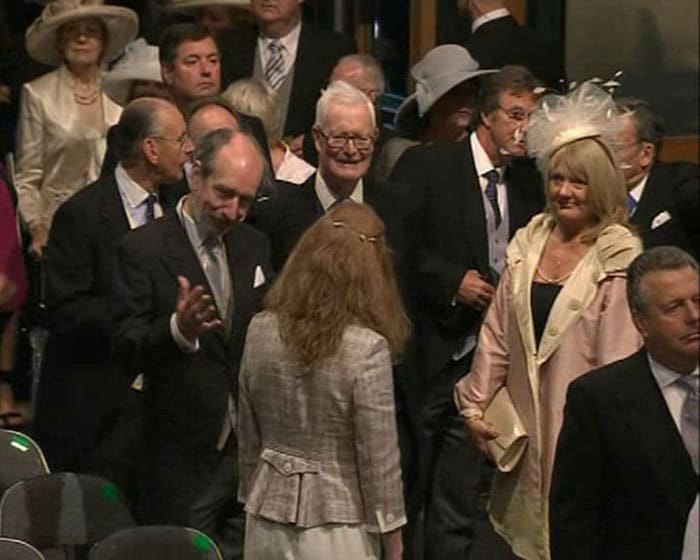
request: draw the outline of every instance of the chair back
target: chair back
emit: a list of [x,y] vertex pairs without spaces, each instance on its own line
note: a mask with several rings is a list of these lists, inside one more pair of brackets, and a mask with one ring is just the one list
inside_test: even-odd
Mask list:
[[0,501],[0,536],[16,538],[31,543],[49,557],[49,549],[61,548],[75,556],[117,530],[134,526],[134,521],[116,486],[110,482],[95,476],[69,473],[53,473],[18,482],[8,488]]
[[195,529],[185,527],[163,526],[144,526],[118,531],[94,546],[89,555],[89,560],[152,560],[156,558],[166,558],[170,560],[222,560],[222,555],[214,542],[205,534]]
[[20,540],[0,537],[0,558],[3,560],[45,560],[44,555],[32,545]]
[[36,442],[27,435],[11,430],[0,429],[0,496],[12,485],[18,481],[47,474],[50,472],[42,451]]

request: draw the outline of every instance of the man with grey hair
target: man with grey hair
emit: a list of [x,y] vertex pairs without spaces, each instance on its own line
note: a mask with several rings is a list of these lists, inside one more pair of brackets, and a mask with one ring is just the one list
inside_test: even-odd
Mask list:
[[700,166],[687,162],[662,162],[658,160],[664,133],[663,125],[648,102],[632,98],[619,98],[616,103],[622,114],[621,140],[618,152],[628,189],[628,205],[631,222],[637,226],[646,248],[662,245],[674,245],[688,251],[697,258],[700,250]]
[[144,523],[184,525],[200,529],[215,539],[226,559],[242,558],[244,514],[236,500],[237,470],[235,423],[238,367],[249,320],[259,309],[264,291],[272,275],[267,238],[243,222],[262,180],[264,166],[259,147],[248,134],[220,128],[204,136],[195,148],[191,193],[179,201],[175,213],[124,238],[118,250],[118,285],[115,298],[119,303],[114,340],[114,352],[128,372],[144,372],[146,457],[142,519]]
[[694,560],[698,558],[698,360],[700,353],[700,336],[698,264],[690,255],[675,247],[660,246],[642,253],[629,265],[627,281],[628,300],[635,325],[644,339],[644,347],[632,356],[585,375],[569,386],[563,424],[557,447],[550,498],[550,524],[551,558],[555,560],[614,558]]
[[70,198],[57,212],[50,232],[46,263],[49,336],[37,399],[34,432],[53,469],[98,474],[118,484],[130,502],[136,498],[138,486],[136,465],[141,454],[137,444],[140,434],[140,396],[130,388],[131,379],[109,359],[110,349],[112,295],[111,290],[115,274],[113,261],[119,239],[130,231],[158,218],[175,204],[185,191],[172,183],[180,179],[188,142],[184,120],[175,105],[165,100],[147,97],[132,101],[122,113],[118,125],[118,163],[112,171]]
[[[385,223],[387,242],[394,254],[397,276],[408,313],[412,317],[414,304],[412,269],[419,231],[417,224],[420,199],[401,184],[373,181],[366,176],[372,160],[376,135],[374,105],[363,92],[344,82],[332,82],[323,92],[317,103],[315,124],[312,131],[319,158],[318,170],[302,185],[278,182],[276,196],[255,204],[251,214],[251,223],[267,234],[271,242],[274,267],[280,270],[297,241],[304,231],[334,205],[355,202],[369,204]],[[401,364],[394,369],[397,398],[398,426],[404,476],[404,491],[410,511],[415,477],[415,424],[419,394],[418,380],[414,370],[413,345],[409,344]]]

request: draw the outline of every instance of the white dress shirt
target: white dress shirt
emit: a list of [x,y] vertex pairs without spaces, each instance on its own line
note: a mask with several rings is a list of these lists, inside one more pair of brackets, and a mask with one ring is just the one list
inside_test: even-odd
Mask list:
[[[145,224],[147,220],[147,199],[151,193],[142,187],[131,178],[119,162],[116,167],[114,173],[119,192],[129,225],[130,229],[134,229]],[[156,219],[163,215],[163,211],[159,201],[156,201],[154,205],[154,213]]]
[[[628,192],[628,196],[632,197],[637,205],[638,204],[643,194],[644,189],[648,180],[649,174],[646,174],[639,182],[639,183]],[[633,211],[631,214],[635,213]],[[636,205],[635,208],[636,211]]]
[[[320,172],[317,172],[315,180],[315,191],[318,198],[324,211],[327,212],[332,205],[337,202],[337,198],[330,190]],[[349,197],[352,201],[360,204],[364,202],[363,189],[363,182],[361,177]]]
[[262,68],[265,69],[271,55],[269,45],[275,41],[279,42],[282,46],[282,54],[284,61],[282,69],[283,75],[287,75],[296,58],[301,28],[301,21],[299,21],[295,27],[285,36],[278,38],[265,37],[261,34],[258,39],[257,46]]
[[493,20],[511,15],[507,8],[501,8],[489,12],[481,16],[473,21],[471,30],[472,34],[481,26],[486,23]]

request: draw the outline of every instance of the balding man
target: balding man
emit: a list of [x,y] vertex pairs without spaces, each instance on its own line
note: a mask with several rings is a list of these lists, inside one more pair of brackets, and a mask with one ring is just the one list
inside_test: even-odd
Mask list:
[[137,397],[130,389],[131,380],[109,360],[109,342],[112,326],[110,320],[114,274],[113,261],[118,240],[129,231],[157,218],[174,205],[185,190],[165,185],[180,180],[188,142],[183,116],[171,102],[155,98],[141,98],[129,104],[121,115],[117,141],[119,162],[116,168],[66,201],[55,215],[49,239],[46,266],[50,332],[36,407],[35,433],[46,454],[52,469],[94,473],[114,481],[130,499],[136,490],[134,446],[139,429],[138,407],[128,405]]
[[258,146],[248,134],[220,128],[200,139],[195,148],[191,194],[183,198],[171,215],[124,238],[118,252],[118,299],[120,305],[115,332],[115,351],[129,372],[144,372],[145,396],[146,471],[144,484],[143,521],[147,523],[185,525],[200,529],[215,539],[226,559],[242,558],[244,515],[236,499],[237,471],[235,423],[238,367],[248,322],[260,306],[262,295],[272,274],[269,259],[269,245],[264,235],[242,222],[263,178],[264,163]]

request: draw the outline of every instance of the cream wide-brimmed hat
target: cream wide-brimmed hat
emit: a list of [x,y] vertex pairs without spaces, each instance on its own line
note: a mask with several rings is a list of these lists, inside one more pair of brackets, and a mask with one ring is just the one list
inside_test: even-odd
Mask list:
[[102,87],[104,92],[117,103],[125,106],[132,82],[139,80],[163,83],[161,73],[158,47],[149,45],[144,38],[139,38],[127,45],[123,57],[117,61],[111,70],[103,76]]
[[190,12],[195,9],[213,6],[219,6],[243,8],[250,8],[250,0],[165,0],[162,4],[162,9],[166,11],[179,12]]
[[416,82],[414,93],[406,98],[397,111],[394,123],[397,130],[413,127],[418,119],[423,117],[440,98],[460,83],[488,74],[496,73],[498,70],[481,69],[478,62],[474,60],[466,48],[455,44],[447,44],[437,46],[426,53],[421,60],[411,68],[411,75]]
[[42,63],[53,66],[60,66],[63,62],[63,53],[59,52],[57,44],[57,32],[64,24],[87,18],[96,18],[103,22],[107,31],[107,38],[102,59],[106,63],[118,57],[123,51],[126,45],[137,36],[139,23],[137,14],[132,10],[124,7],[104,5],[102,0],[49,0],[41,14],[29,27],[26,32],[26,47],[29,54],[32,58]]

